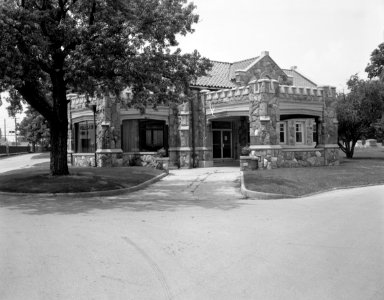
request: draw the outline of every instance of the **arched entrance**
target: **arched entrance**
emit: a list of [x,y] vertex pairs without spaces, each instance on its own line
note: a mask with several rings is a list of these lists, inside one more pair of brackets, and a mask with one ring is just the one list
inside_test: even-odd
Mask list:
[[210,124],[211,132],[210,131],[211,139],[212,155],[214,163],[220,163],[227,162],[238,161],[241,153],[241,148],[249,144],[249,122],[248,117],[244,116],[237,116],[233,117],[226,117],[213,119]]

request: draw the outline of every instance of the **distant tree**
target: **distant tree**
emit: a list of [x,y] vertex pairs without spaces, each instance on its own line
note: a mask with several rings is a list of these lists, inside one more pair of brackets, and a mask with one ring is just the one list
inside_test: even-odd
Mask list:
[[49,145],[50,139],[50,133],[47,120],[39,113],[35,110],[30,107],[25,111],[26,116],[23,119],[18,125],[18,129],[21,136],[24,136],[27,141],[31,143],[33,151],[35,151],[35,145],[39,145],[46,149]]
[[354,149],[357,141],[367,134],[381,118],[384,110],[384,83],[377,80],[360,80],[357,75],[353,75],[347,83],[350,92],[347,94],[342,94],[338,95],[337,109],[337,116],[339,124],[338,135],[339,139],[338,144],[342,151],[346,153],[346,158],[352,158],[354,154]]
[[370,62],[366,68],[365,70],[368,74],[369,79],[376,78],[374,77],[381,79],[379,80],[384,80],[384,43],[381,43],[377,48],[372,51],[371,55]]
[[0,2],[0,91],[9,89],[14,106],[22,98],[48,121],[50,130],[51,160],[50,169],[52,175],[69,175],[67,163],[67,149],[68,103],[66,94],[69,88],[76,92],[98,97],[103,94],[114,95],[118,100],[121,91],[128,86],[133,90],[133,96],[129,105],[139,108],[177,101],[181,93],[187,94],[189,82],[195,78],[205,74],[210,65],[209,61],[201,57],[197,51],[191,54],[182,54],[179,49],[174,50],[177,43],[176,36],[194,32],[192,25],[198,21],[198,16],[194,12],[195,6],[185,0],[9,0]]

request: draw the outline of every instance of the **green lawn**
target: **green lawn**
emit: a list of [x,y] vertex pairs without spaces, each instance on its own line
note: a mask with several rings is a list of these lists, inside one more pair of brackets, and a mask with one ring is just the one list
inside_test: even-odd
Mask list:
[[71,175],[54,177],[50,176],[48,171],[49,167],[49,163],[44,163],[31,168],[17,170],[5,173],[0,175],[0,191],[5,192],[34,193],[73,193],[112,190],[132,187],[151,179],[162,173],[162,171],[150,168],[140,167],[104,168],[70,168]]
[[298,196],[339,188],[345,188],[353,186],[360,186],[380,184],[384,184],[384,148],[371,149],[357,150],[353,159],[346,159],[344,153],[340,152],[340,165],[332,167],[296,168],[285,168],[262,171],[250,171],[244,172],[244,179],[245,187],[250,190],[262,192]]

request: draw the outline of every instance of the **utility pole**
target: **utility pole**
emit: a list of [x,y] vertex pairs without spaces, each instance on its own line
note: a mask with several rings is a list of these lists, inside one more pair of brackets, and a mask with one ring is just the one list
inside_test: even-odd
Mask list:
[[4,130],[5,142],[7,142],[7,136],[6,123],[6,119],[4,119]]
[[14,118],[15,124],[15,146],[17,146],[17,118],[16,117]]

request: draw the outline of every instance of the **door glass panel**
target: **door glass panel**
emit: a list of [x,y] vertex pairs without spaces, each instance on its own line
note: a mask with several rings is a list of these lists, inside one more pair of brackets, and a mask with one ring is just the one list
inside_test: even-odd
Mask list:
[[222,131],[222,136],[223,146],[222,144],[223,150],[223,158],[231,158],[231,132],[229,131]]
[[215,121],[213,121],[212,124],[212,129],[231,129],[231,122]]
[[221,150],[222,146],[221,145],[221,131],[212,131],[213,139],[212,137],[213,143],[213,158],[221,158]]

